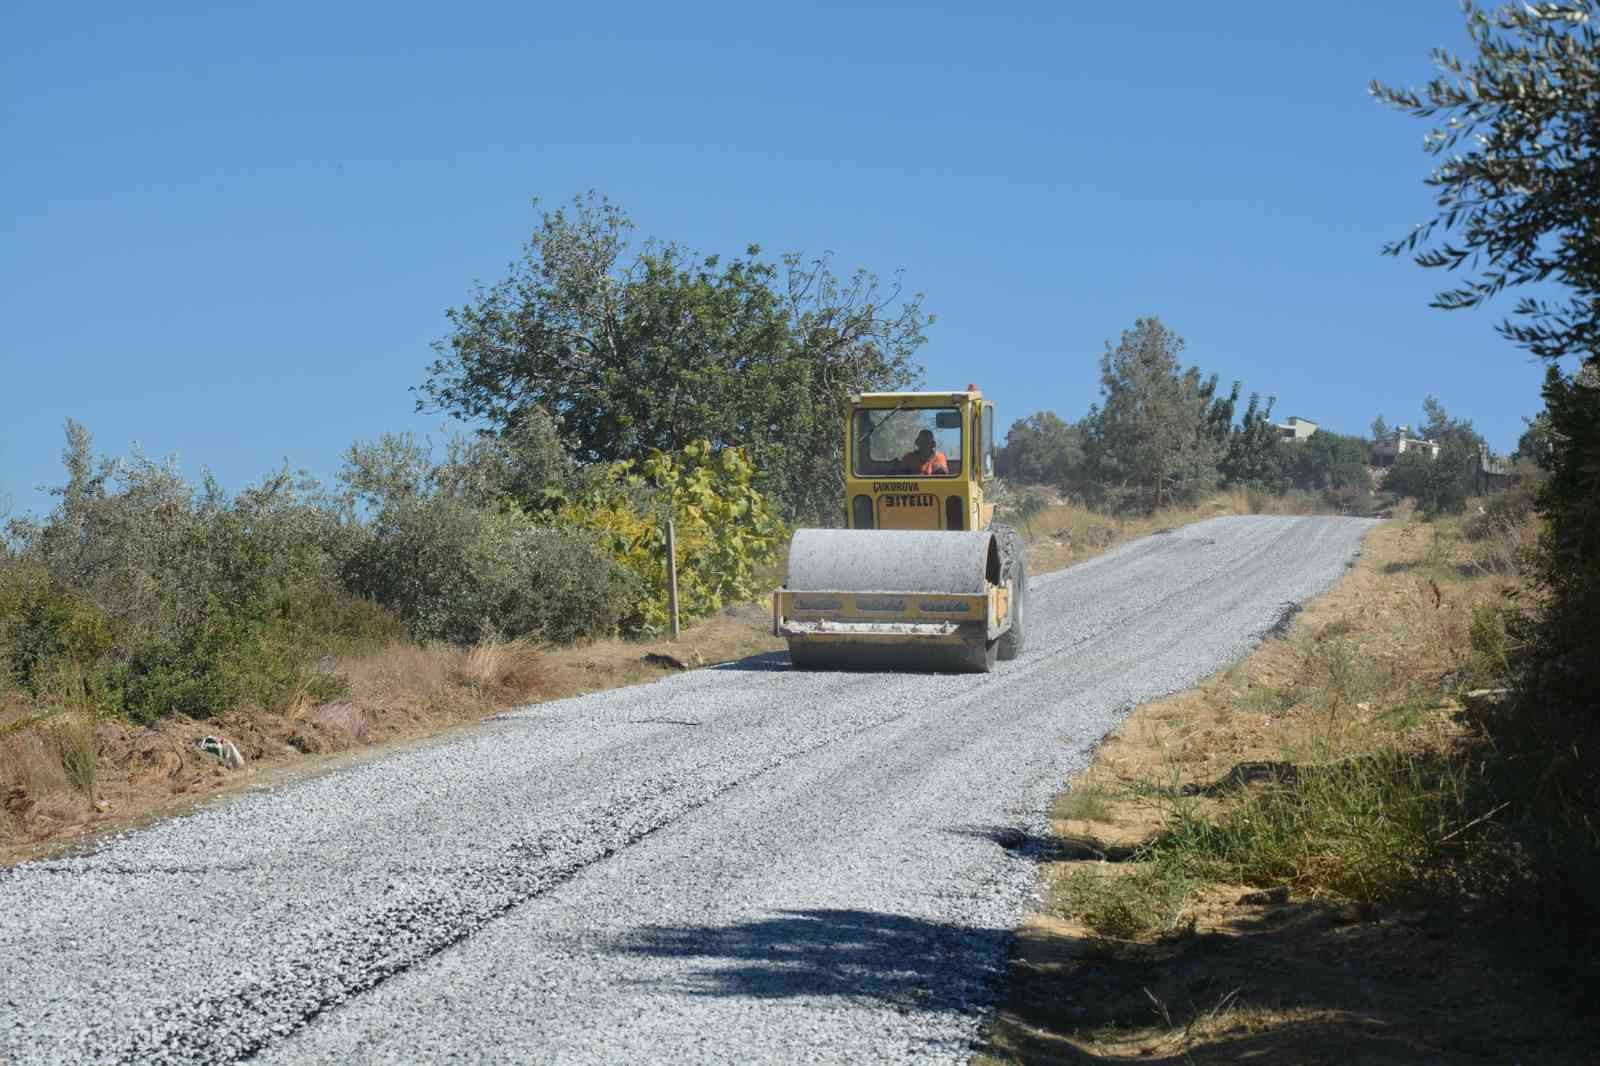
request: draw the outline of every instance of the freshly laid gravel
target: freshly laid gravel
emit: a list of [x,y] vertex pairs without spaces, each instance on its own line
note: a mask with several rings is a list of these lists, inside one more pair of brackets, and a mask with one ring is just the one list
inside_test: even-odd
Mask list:
[[1007,947],[1035,883],[1034,851],[1053,792],[1134,705],[1191,684],[1245,653],[1294,604],[1327,587],[1351,562],[1370,523],[1349,518],[1220,518],[1142,540],[1070,570],[1033,578],[1027,652],[989,676],[796,672],[782,653],[499,716],[473,735],[242,799],[117,839],[91,855],[0,870],[0,1061],[13,1062],[612,1062],[962,1062],[1002,989]]

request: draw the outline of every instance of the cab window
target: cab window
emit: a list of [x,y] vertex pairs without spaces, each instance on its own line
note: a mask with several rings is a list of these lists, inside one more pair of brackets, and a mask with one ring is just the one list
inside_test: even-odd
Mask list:
[[861,477],[960,477],[964,445],[961,412],[957,407],[943,408],[893,408],[856,410],[852,426],[852,447],[855,475]]

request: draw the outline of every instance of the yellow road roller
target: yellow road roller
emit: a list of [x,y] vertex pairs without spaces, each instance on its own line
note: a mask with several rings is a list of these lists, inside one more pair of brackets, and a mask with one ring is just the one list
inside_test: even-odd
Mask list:
[[786,580],[773,599],[773,632],[787,641],[793,664],[798,667],[990,672],[998,659],[1013,659],[1024,650],[1027,574],[1024,544],[1013,528],[993,523],[994,506],[984,496],[994,483],[995,410],[974,385],[962,392],[860,393],[849,398],[845,429],[845,527],[796,530],[791,543]]

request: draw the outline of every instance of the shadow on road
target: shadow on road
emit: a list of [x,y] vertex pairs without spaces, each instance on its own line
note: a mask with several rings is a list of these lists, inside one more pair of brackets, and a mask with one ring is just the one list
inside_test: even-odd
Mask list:
[[1114,863],[1125,862],[1135,858],[1140,849],[1136,846],[1105,843],[1092,837],[1043,835],[1013,826],[969,825],[948,830],[951,834],[990,841],[1018,858],[1041,863],[1091,859]]
[[715,665],[708,668],[715,671],[787,672],[793,669],[788,651],[784,650],[757,654],[740,659]]
[[780,910],[769,918],[732,925],[665,926],[642,929],[612,950],[649,957],[705,960],[688,980],[688,991],[697,995],[766,999],[818,997],[879,1001],[905,1011],[974,1014],[1000,996],[1011,929],[984,929],[877,912],[845,909]]

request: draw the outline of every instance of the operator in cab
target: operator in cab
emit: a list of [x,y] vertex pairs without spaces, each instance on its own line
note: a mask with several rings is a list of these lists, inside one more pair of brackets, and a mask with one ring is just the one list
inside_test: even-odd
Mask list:
[[899,461],[899,472],[909,474],[919,474],[924,476],[949,475],[949,468],[946,454],[937,450],[933,432],[928,429],[922,429],[917,436],[914,450],[901,457]]

